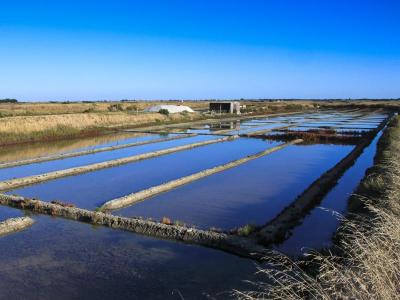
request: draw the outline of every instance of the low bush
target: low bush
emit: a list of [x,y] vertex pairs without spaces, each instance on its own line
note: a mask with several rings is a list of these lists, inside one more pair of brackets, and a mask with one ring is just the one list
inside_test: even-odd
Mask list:
[[109,108],[107,108],[110,112],[117,111],[123,111],[123,106],[121,104],[117,103],[118,104],[113,104],[107,107]]

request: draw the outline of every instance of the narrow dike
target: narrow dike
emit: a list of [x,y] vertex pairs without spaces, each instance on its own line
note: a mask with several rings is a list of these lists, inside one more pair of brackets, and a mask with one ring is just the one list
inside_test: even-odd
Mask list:
[[33,225],[34,224],[34,220],[32,218],[28,217],[19,217],[15,218],[11,218],[6,220],[2,222],[0,222],[0,236],[2,236],[15,232],[23,230]]
[[238,138],[238,136],[232,136],[200,142],[156,151],[132,156],[104,162],[73,168],[36,175],[8,180],[0,182],[0,190],[4,191],[24,186],[69,176],[76,175],[101,169],[113,167],[142,160],[156,157],[168,154],[186,150],[217,143],[233,140]]
[[64,153],[57,155],[46,156],[29,159],[18,161],[8,162],[4,163],[0,163],[0,169],[30,164],[56,160],[68,158],[97,153],[109,151],[126,148],[137,146],[145,145],[154,143],[170,141],[184,138],[196,136],[198,134],[188,134],[186,135],[182,135],[166,138],[157,139],[139,142],[130,143],[100,148],[89,150],[68,153]]
[[111,200],[105,203],[100,209],[104,211],[105,210],[113,210],[122,208],[144,200],[155,195],[168,191],[175,188],[189,183],[222,171],[238,166],[247,162],[269,154],[282,149],[290,145],[300,143],[304,140],[298,139],[293,141],[283,144],[277,146],[237,160],[228,163],[223,165],[218,166],[208,169],[174,180],[168,182],[160,185],[154,186],[150,188],[134,193],[118,198]]
[[107,213],[93,211],[36,200],[23,197],[0,194],[0,205],[4,205],[37,213],[55,216],[96,225],[100,225],[108,227],[132,232],[148,236],[173,240],[196,244],[221,250],[237,255],[254,259],[262,259],[264,248],[256,243],[255,239],[252,239],[231,234],[202,230],[175,225],[168,225],[153,221],[115,216]]

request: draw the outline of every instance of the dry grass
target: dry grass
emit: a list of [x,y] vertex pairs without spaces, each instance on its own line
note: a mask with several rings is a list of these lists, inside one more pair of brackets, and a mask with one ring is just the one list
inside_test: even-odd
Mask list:
[[[177,101],[150,101],[152,102],[147,101],[131,102],[100,102],[84,103],[80,102],[60,103],[62,102],[54,103],[43,102],[35,103],[0,103],[0,117],[15,116],[51,115],[56,114],[71,114],[93,112],[108,112],[110,107],[114,105],[119,105],[123,111],[136,112],[136,108],[140,111],[152,105],[165,104],[183,104]],[[188,105],[195,109],[207,108],[208,102],[191,101],[183,103],[184,105]]]
[[[0,103],[0,117],[17,116],[49,115],[58,114],[70,114],[94,112],[108,112],[111,105],[119,105],[123,111],[133,112],[140,111],[152,105],[165,104],[187,105],[195,109],[208,109],[209,101],[184,101],[184,103],[177,101],[133,101],[123,102],[118,101],[114,102],[92,102],[88,103],[82,102],[68,102],[64,103],[60,102],[54,103],[50,102],[22,103]],[[309,109],[318,108],[331,108],[335,109],[342,108],[381,108],[394,109],[398,110],[400,107],[400,101],[387,101],[383,100],[377,101],[366,100],[356,101],[330,101],[326,100],[322,101],[305,100],[287,101],[253,101],[247,100],[242,102],[247,106],[246,110],[253,112],[267,112],[288,111]]]
[[31,141],[46,140],[53,140],[62,137],[66,138],[71,137],[75,137],[79,135],[83,132],[95,132],[101,130],[108,126],[118,125],[119,126],[137,126],[146,124],[150,124],[158,122],[165,122],[194,119],[198,118],[198,114],[183,115],[181,114],[174,114],[170,116],[166,116],[158,113],[129,114],[124,112],[115,112],[111,113],[96,113],[74,114],[45,115],[37,116],[23,116],[0,118],[0,145]]
[[[266,266],[259,269],[259,273],[266,276],[266,281],[259,283],[253,283],[255,287],[254,291],[248,292],[235,291],[234,296],[239,299],[380,299],[384,300],[399,299],[400,291],[400,125],[396,124],[385,135],[380,145],[380,154],[377,158],[377,164],[359,189],[360,194],[352,197],[362,204],[358,211],[348,215],[343,221],[337,235],[337,241],[333,253],[323,254],[314,252],[308,255],[308,259],[303,261],[294,261],[278,253],[270,253],[266,259]],[[382,191],[382,182],[385,182],[385,187]]]

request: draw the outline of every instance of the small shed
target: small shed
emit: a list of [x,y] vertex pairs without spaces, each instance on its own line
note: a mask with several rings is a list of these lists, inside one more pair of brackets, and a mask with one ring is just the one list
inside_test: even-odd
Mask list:
[[240,114],[240,102],[236,101],[216,101],[214,102],[210,102],[209,106],[209,110],[212,112],[221,113]]

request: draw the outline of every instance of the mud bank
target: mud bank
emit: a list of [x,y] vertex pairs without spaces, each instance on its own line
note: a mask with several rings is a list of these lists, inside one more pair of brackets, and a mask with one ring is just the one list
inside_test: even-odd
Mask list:
[[184,138],[196,136],[196,134],[186,134],[188,135],[183,135],[167,138],[163,138],[145,141],[118,145],[83,151],[67,153],[64,153],[57,155],[46,156],[29,159],[4,163],[0,163],[0,168],[6,168],[36,163],[55,160],[63,159],[68,158],[97,153],[115,150],[137,146],[140,146],[154,143],[170,141]]
[[15,232],[23,230],[33,225],[34,224],[34,220],[32,218],[28,217],[20,217],[16,218],[11,218],[6,220],[2,222],[0,222],[0,236],[6,235]]
[[349,167],[353,165],[355,161],[363,151],[372,141],[378,132],[383,129],[391,117],[390,117],[385,120],[374,130],[374,134],[369,134],[343,159],[331,169],[325,173],[311,185],[290,205],[283,210],[278,216],[262,227],[254,234],[257,238],[259,242],[265,245],[284,240],[287,236],[290,230],[296,226],[309,210],[319,203],[319,202],[331,188],[335,185],[337,181]]
[[262,259],[264,248],[256,244],[254,239],[223,233],[202,230],[174,225],[167,225],[162,223],[134,218],[128,218],[116,216],[107,213],[91,211],[79,208],[64,206],[47,202],[16,196],[0,194],[0,205],[5,205],[20,209],[29,210],[37,213],[55,216],[96,225],[100,225],[116,229],[118,229],[149,236],[179,241],[205,246],[221,250],[237,255],[254,259]]
[[126,196],[111,200],[105,203],[100,209],[104,211],[109,210],[113,210],[122,208],[144,200],[145,199],[164,192],[200,179],[225,170],[238,166],[247,162],[269,154],[284,148],[290,145],[300,143],[302,142],[301,138],[263,151],[249,156],[212,168],[208,169],[174,180],[170,181],[166,183],[149,188]]
[[159,156],[186,150],[198,147],[236,139],[239,136],[231,136],[218,139],[211,140],[165,149],[118,159],[84,166],[56,171],[43,174],[8,180],[0,182],[0,190],[8,190],[24,186],[69,176],[76,175],[101,169],[113,167],[146,159],[157,157]]

